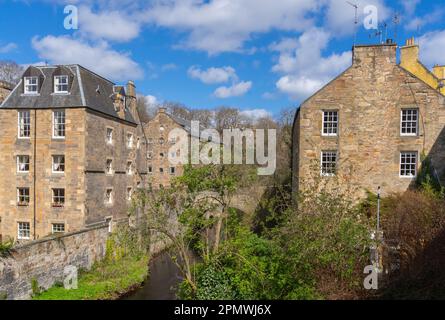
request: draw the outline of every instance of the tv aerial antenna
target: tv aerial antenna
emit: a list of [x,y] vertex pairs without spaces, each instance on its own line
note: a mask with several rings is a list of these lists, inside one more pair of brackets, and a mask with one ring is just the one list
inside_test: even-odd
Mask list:
[[394,40],[396,44],[397,42],[398,30],[398,26],[400,23],[400,16],[398,12],[396,12],[393,18],[394,30]]
[[358,26],[359,21],[358,18],[358,9],[359,7],[357,3],[353,3],[349,1],[346,1],[346,3],[350,5],[350,6],[354,8],[355,12],[354,27],[354,35],[353,46],[355,46],[357,38]]

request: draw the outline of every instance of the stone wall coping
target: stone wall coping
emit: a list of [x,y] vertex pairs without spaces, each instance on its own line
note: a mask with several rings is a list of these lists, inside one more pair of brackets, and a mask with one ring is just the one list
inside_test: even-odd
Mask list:
[[22,249],[33,246],[34,245],[61,239],[88,232],[94,230],[105,228],[108,228],[108,224],[107,222],[103,222],[99,224],[91,227],[76,231],[68,233],[61,235],[52,235],[41,239],[35,240],[32,241],[21,245],[15,246],[12,248],[13,250]]

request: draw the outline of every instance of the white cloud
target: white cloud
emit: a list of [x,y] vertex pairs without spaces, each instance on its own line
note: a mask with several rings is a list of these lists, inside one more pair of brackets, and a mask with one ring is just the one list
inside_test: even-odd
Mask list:
[[420,48],[420,54],[421,58],[420,60],[430,67],[434,66],[436,64],[445,65],[445,57],[443,53],[445,50],[445,30],[439,30],[441,31],[436,31],[428,33],[419,38]]
[[246,110],[240,111],[240,115],[254,121],[258,120],[262,118],[272,117],[272,114],[268,111],[265,109],[249,109],[251,110]]
[[214,95],[215,97],[223,99],[232,97],[236,97],[241,96],[247,93],[252,87],[252,82],[250,81],[246,81],[248,82],[242,82],[236,83],[229,87],[224,86],[220,87],[215,90]]
[[188,71],[188,75],[193,79],[198,79],[206,84],[212,84],[225,83],[231,80],[237,81],[237,77],[235,69],[229,66],[218,68],[213,67],[203,70],[195,66],[191,66]]
[[158,0],[148,9],[142,15],[146,22],[160,26],[186,32],[187,36],[181,45],[186,48],[207,51],[210,55],[230,51],[243,51],[245,42],[251,39],[252,34],[266,32],[276,29],[290,31],[301,31],[314,24],[308,14],[320,8],[321,0],[307,0],[303,1],[289,0],[272,1],[268,0],[212,0],[208,1],[198,0]]
[[79,30],[82,34],[95,39],[101,39],[117,41],[128,41],[138,37],[140,30],[140,23],[131,17],[127,16],[123,11],[111,11],[105,10],[99,13],[93,13],[88,6],[81,6],[79,9]]
[[176,64],[172,63],[167,63],[169,64],[165,64],[161,66],[161,70],[165,72],[166,71],[170,71],[175,70],[179,67]]
[[16,50],[18,48],[17,44],[11,42],[3,46],[0,46],[0,54],[4,54],[9,53]]
[[327,47],[331,37],[330,33],[318,28],[314,28],[305,32],[297,39],[283,39],[281,42],[272,44],[270,48],[279,52],[279,57],[276,65],[271,69],[276,73],[283,74],[276,84],[278,90],[289,95],[293,99],[303,99],[314,93],[330,80],[343,71],[351,64],[351,52],[347,51],[340,54],[334,53],[326,57],[321,54]]
[[106,42],[102,41],[92,44],[66,36],[54,36],[50,35],[42,38],[34,37],[32,40],[32,46],[37,51],[40,58],[47,60],[52,64],[80,64],[94,71],[99,74],[116,81],[124,81],[130,79],[141,79],[143,76],[143,72],[137,63],[131,59],[127,53],[120,53],[110,48]]
[[145,98],[148,104],[151,105],[155,105],[159,104],[159,102],[157,98],[158,97],[156,97],[152,95],[146,95]]

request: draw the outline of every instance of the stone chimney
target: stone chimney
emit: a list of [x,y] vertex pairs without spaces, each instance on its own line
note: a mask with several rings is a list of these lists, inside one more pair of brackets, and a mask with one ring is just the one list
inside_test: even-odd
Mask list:
[[166,113],[166,111],[167,111],[165,107],[159,107],[158,112],[159,113]]
[[357,67],[366,66],[366,67],[370,66],[378,68],[390,65],[395,65],[397,62],[396,58],[397,46],[396,44],[390,43],[391,44],[373,45],[362,45],[354,46],[353,51],[353,66]]
[[406,45],[402,47],[401,48],[400,66],[404,68],[409,71],[410,71],[416,68],[419,63],[419,47],[416,43],[415,45],[415,41],[414,36],[406,41]]
[[441,66],[437,65],[433,67],[433,72],[436,77],[440,80],[445,80],[445,66]]
[[134,82],[130,80],[129,82],[128,80],[126,91],[127,107],[132,115],[134,120],[139,121],[139,119],[137,109],[137,104],[136,87]]

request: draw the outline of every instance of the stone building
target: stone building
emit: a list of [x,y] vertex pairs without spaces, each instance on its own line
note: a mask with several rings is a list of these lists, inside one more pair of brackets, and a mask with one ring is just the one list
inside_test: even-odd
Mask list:
[[424,157],[431,159],[434,174],[445,184],[445,104],[444,97],[441,93],[444,67],[437,67],[430,73],[418,60],[418,48],[411,40],[402,50],[402,62],[398,64],[396,58],[397,46],[393,44],[354,46],[353,51],[353,62],[349,68],[304,102],[297,111],[293,129],[293,188],[295,193],[305,188],[306,183],[313,174],[317,175],[340,184],[340,187],[352,187],[359,197],[364,196],[366,191],[376,192],[380,185],[384,194],[405,191],[414,183]]
[[169,187],[172,177],[183,175],[183,165],[172,164],[169,158],[176,158],[180,157],[180,150],[170,150],[177,141],[169,139],[169,133],[175,129],[182,129],[189,133],[191,122],[175,116],[167,111],[166,108],[159,108],[158,112],[152,120],[144,124],[144,131],[147,136],[147,161],[148,185],[154,189],[158,189],[161,187]]
[[12,90],[13,89],[13,85],[9,83],[4,81],[0,81],[0,104],[3,102]]
[[127,210],[132,194],[137,187],[144,185],[146,176],[145,149],[143,129],[140,124],[136,106],[135,84],[130,81],[126,87],[116,85],[110,81],[78,65],[29,67],[24,73],[19,83],[0,107],[0,231],[3,238],[10,237],[20,240],[37,239],[53,233],[76,231],[106,221],[118,221],[127,217]]

